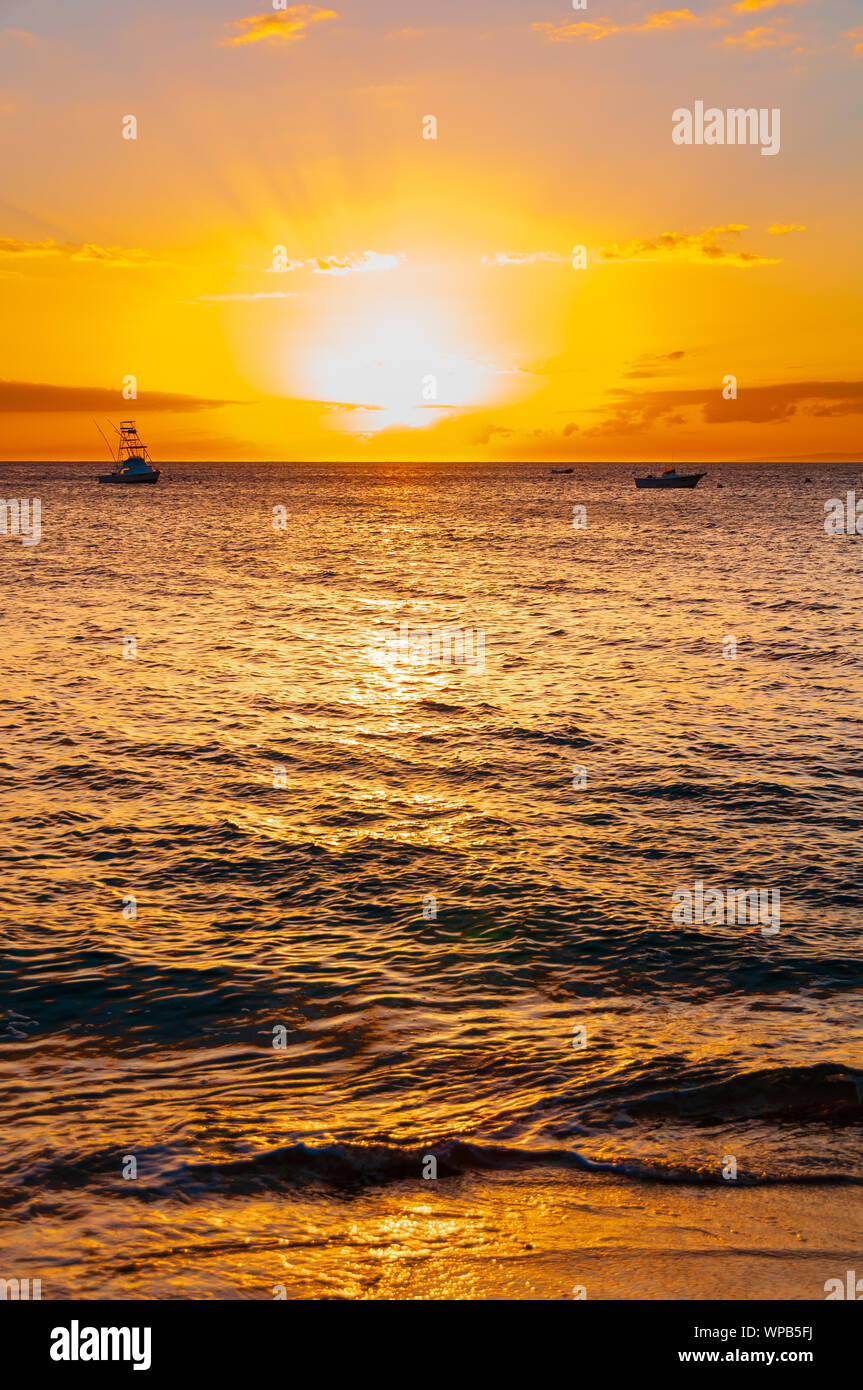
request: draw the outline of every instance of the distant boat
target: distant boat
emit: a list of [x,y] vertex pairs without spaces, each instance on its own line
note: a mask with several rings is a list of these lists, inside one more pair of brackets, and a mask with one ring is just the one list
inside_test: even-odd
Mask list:
[[560,469],[552,468],[551,471],[552,474],[571,474],[575,471],[573,468],[562,468]]
[[702,473],[688,474],[678,474],[674,466],[663,470],[662,474],[657,476],[651,474],[641,477],[635,476],[635,483],[637,488],[694,488],[706,474]]
[[107,484],[155,484],[160,476],[160,470],[152,465],[147,447],[142,442],[135,426],[135,421],[122,421],[118,432],[120,436],[115,468],[110,474],[100,475],[98,481]]

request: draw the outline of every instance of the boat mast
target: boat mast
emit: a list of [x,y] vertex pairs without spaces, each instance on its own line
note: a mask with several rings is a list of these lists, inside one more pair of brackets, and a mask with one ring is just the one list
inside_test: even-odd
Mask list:
[[148,450],[141,440],[133,420],[121,421],[120,431],[121,441],[119,448],[120,457],[127,460],[133,457],[140,458],[146,462],[149,462]]

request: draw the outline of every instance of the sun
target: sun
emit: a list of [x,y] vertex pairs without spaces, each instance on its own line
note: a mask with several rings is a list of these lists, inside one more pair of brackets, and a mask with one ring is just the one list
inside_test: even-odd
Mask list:
[[455,323],[455,316],[430,303],[400,303],[388,306],[373,303],[361,310],[328,320],[315,343],[307,346],[297,372],[300,392],[305,398],[337,403],[346,408],[333,413],[336,427],[375,433],[392,426],[425,427],[460,410],[488,405],[502,394],[504,372],[475,352]]

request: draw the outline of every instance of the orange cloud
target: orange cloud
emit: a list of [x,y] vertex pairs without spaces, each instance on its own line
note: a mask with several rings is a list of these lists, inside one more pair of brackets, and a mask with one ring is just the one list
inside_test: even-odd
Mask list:
[[368,250],[362,253],[350,255],[344,258],[332,257],[315,257],[310,263],[315,274],[344,275],[361,272],[390,270],[397,268],[403,257],[402,253],[397,254],[383,253]]
[[778,260],[761,256],[755,253],[730,249],[719,244],[720,240],[735,237],[747,229],[745,224],[730,224],[711,228],[695,234],[667,232],[654,239],[635,239],[622,246],[615,244],[598,248],[597,257],[600,262],[665,261],[734,266],[742,268],[778,264]]
[[[694,233],[666,232],[655,238],[636,238],[622,245],[613,243],[590,250],[589,257],[594,262],[616,263],[646,261],[670,261],[703,264],[719,264],[743,267],[778,264],[778,260],[720,245],[721,241],[736,237],[748,229],[746,224],[726,224]],[[570,265],[570,257],[555,251],[505,251],[482,257],[482,264],[494,267],[550,263]],[[805,230],[799,223],[785,226],[774,225],[770,230],[778,233],[794,230]]]
[[768,229],[768,233],[774,235],[785,235],[793,231],[806,231],[805,224],[771,224]]
[[29,242],[16,238],[0,238],[0,256],[18,255],[33,257],[62,254],[62,249],[56,242],[49,240],[42,242]]
[[727,35],[724,40],[724,44],[740,46],[748,50],[756,50],[768,48],[787,46],[801,42],[801,35],[786,32],[775,27],[764,26],[748,30],[739,35]]
[[718,389],[691,389],[641,393],[631,390],[617,390],[611,393],[617,400],[614,408],[617,413],[595,429],[604,430],[615,428],[644,429],[661,422],[668,422],[681,411],[699,410],[705,423],[714,424],[748,423],[761,424],[780,422],[801,416],[824,418],[863,414],[863,381],[810,381],[749,387],[742,391],[732,410]]
[[687,26],[712,25],[724,22],[720,16],[699,16],[686,9],[657,12],[647,17],[643,22],[619,25],[610,20],[567,22],[536,22],[531,25],[533,30],[544,34],[547,42],[569,42],[581,39],[596,41],[616,34],[667,31]]
[[81,262],[91,262],[123,268],[138,268],[148,266],[168,266],[170,262],[159,260],[145,250],[134,248],[101,247],[93,244],[86,244],[70,250],[71,260]]
[[689,23],[702,23],[706,22],[707,17],[693,15],[689,9],[658,12],[647,17],[644,23],[635,27],[640,30],[667,29],[676,28]]
[[138,268],[149,266],[164,266],[171,263],[158,259],[145,250],[137,248],[103,247],[94,244],[58,243],[50,239],[40,242],[28,241],[17,238],[0,238],[0,256],[35,258],[62,256],[77,262],[93,262],[117,267]]
[[782,5],[804,3],[804,0],[739,0],[733,7],[737,13],[744,13],[776,8]]
[[[20,413],[33,412],[86,412],[108,413],[118,410],[118,388],[62,386],[52,384],[2,380],[0,384],[0,412]],[[158,391],[147,391],[147,407],[153,411],[190,411],[203,410],[241,403],[227,400],[201,398],[196,396]]]
[[[629,369],[622,374],[625,379],[648,379],[673,374],[677,368],[673,366],[687,356],[684,350],[678,349],[668,353],[656,354],[642,354],[629,364]],[[572,430],[576,426],[567,426],[567,430]]]
[[304,38],[309,25],[315,22],[338,18],[337,12],[323,9],[311,4],[302,4],[269,14],[249,16],[232,23],[226,27],[237,31],[234,35],[222,39],[220,46],[237,46],[257,42],[293,42]]
[[624,31],[622,27],[610,21],[581,21],[573,23],[560,22],[534,22],[531,27],[535,31],[544,33],[547,42],[569,42],[577,39],[598,40]]

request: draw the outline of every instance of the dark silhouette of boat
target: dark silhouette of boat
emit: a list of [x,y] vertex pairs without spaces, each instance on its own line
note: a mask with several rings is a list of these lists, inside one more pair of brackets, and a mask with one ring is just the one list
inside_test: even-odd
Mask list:
[[635,483],[637,488],[694,488],[706,474],[702,472],[691,474],[678,474],[674,466],[663,470],[662,474],[658,475],[635,476]]
[[152,465],[147,447],[141,440],[133,421],[122,421],[118,432],[120,436],[115,468],[110,474],[100,475],[98,481],[102,483],[115,484],[155,484],[160,476],[160,470]]

